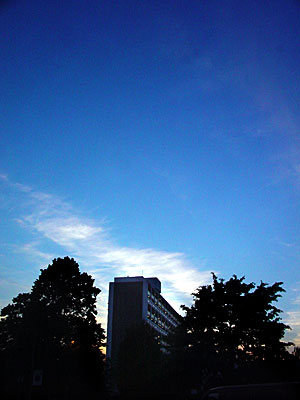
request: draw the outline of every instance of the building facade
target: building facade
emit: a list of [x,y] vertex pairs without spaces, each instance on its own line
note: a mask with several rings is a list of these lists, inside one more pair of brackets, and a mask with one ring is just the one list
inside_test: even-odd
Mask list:
[[130,327],[138,324],[144,321],[152,327],[157,334],[157,336],[162,341],[167,334],[179,324],[180,316],[163,297],[161,294],[161,283],[156,277],[150,278],[145,278],[141,276],[135,277],[118,277],[114,279],[114,282],[110,282],[109,287],[108,326],[107,327],[107,349],[106,353],[107,357],[113,360],[117,355],[120,344],[124,338],[127,331]]

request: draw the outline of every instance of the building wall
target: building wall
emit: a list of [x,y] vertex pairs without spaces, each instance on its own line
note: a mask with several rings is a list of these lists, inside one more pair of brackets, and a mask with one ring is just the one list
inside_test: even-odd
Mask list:
[[114,283],[110,282],[109,295],[108,326],[107,341],[107,358],[115,359],[118,353],[119,346],[125,335],[128,328],[134,325],[140,324],[144,320],[158,333],[158,337],[163,341],[163,337],[167,335],[169,331],[178,325],[180,316],[161,295],[161,282],[156,278],[145,278],[140,276],[138,277],[126,277],[115,278]]
[[128,329],[142,320],[143,302],[142,303],[143,289],[143,282],[114,282],[113,309],[113,317],[111,327],[112,328],[111,335],[111,357],[113,358],[117,356],[118,348]]

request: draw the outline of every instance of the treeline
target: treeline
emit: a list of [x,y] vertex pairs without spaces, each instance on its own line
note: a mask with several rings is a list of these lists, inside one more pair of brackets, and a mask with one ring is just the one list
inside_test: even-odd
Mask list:
[[281,281],[270,285],[263,283],[256,285],[235,276],[226,281],[213,275],[212,284],[199,287],[193,295],[192,307],[182,306],[185,314],[176,330],[167,337],[160,337],[146,324],[135,326],[129,330],[120,347],[119,356],[113,369],[100,350],[105,344],[104,331],[96,319],[96,298],[101,291],[94,286],[94,280],[88,274],[80,272],[78,264],[72,258],[56,259],[40,275],[33,285],[31,292],[19,294],[12,302],[1,310],[0,329],[0,361],[1,369],[0,382],[3,399],[57,399],[61,400],[89,398],[101,399],[115,396],[123,398],[199,398],[208,388],[221,385],[300,380],[300,350],[296,348],[293,354],[286,350],[293,344],[282,341],[288,326],[281,322],[280,311],[274,304],[284,291]]

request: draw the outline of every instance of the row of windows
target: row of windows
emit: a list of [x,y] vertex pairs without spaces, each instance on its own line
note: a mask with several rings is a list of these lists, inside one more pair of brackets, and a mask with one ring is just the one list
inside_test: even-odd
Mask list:
[[170,319],[171,319],[174,324],[175,324],[179,323],[174,319],[172,309],[170,306],[162,296],[150,285],[148,285],[148,291],[147,295],[149,300],[150,300]]
[[176,326],[177,324],[176,325],[175,321],[171,321],[164,317],[164,316],[148,303],[147,317],[156,324],[163,329],[168,330],[172,327]]
[[150,326],[152,326],[155,330],[156,332],[160,332],[160,333],[162,336],[166,336],[168,333],[168,331],[166,327],[159,326],[157,322],[155,324],[154,318],[152,321],[151,316],[148,316],[147,320]]
[[156,304],[155,303],[151,298],[149,299],[148,297],[148,304],[153,306],[151,307],[155,310],[156,306],[158,309],[158,313],[163,316],[165,317],[165,319],[169,320],[174,326],[178,325],[178,323],[177,319],[174,318],[173,314],[161,308]]

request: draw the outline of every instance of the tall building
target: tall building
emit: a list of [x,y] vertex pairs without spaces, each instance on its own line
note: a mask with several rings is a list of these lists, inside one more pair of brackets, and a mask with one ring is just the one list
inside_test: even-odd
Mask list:
[[117,355],[120,344],[125,336],[126,332],[131,326],[136,325],[144,321],[148,323],[157,333],[163,342],[163,337],[167,335],[171,329],[176,327],[179,322],[180,316],[163,297],[161,294],[161,283],[156,277],[148,278],[141,276],[136,277],[120,277],[114,278],[114,282],[110,282],[109,287],[108,323],[107,330],[107,357],[113,360]]

